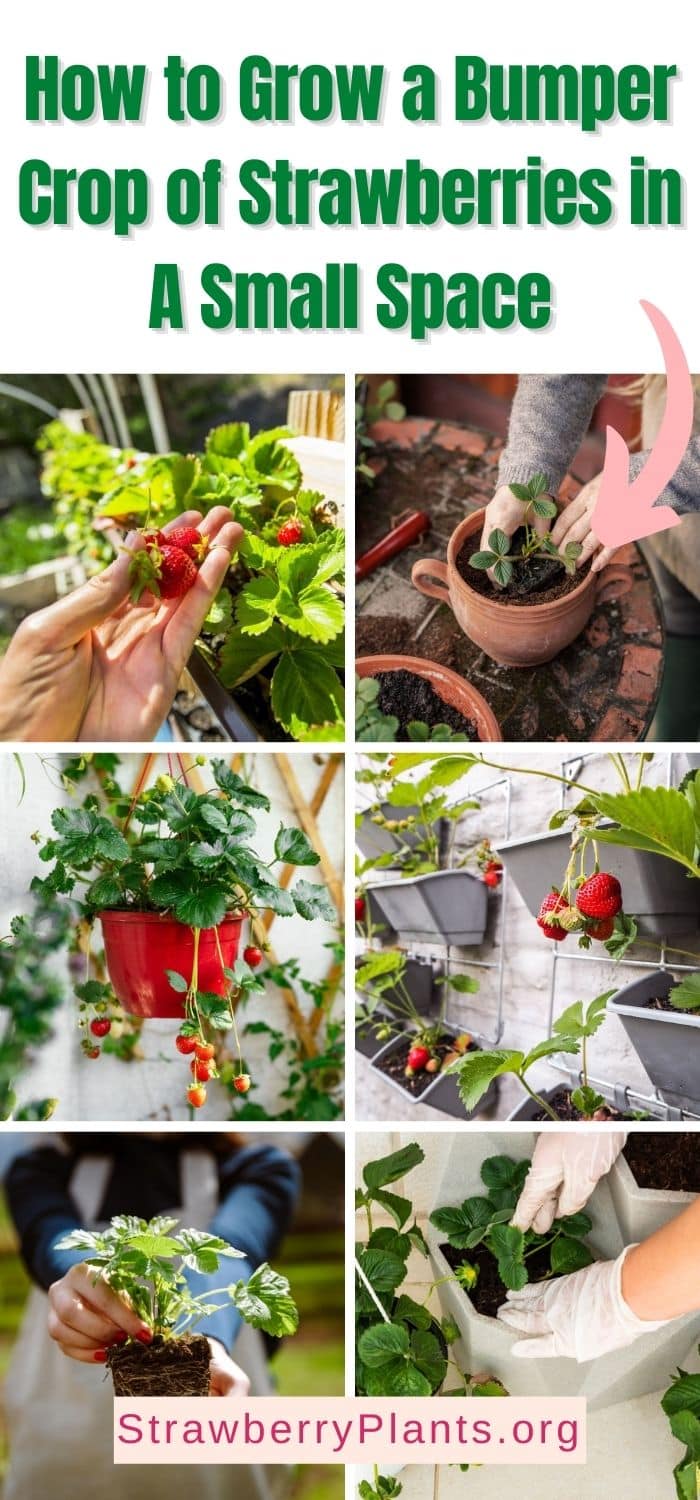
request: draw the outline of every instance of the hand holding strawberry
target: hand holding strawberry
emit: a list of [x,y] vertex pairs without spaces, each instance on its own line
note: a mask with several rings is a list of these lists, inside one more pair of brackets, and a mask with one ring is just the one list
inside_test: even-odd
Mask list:
[[[0,665],[0,739],[31,741],[151,741],[167,716],[181,675],[211,603],[221,587],[243,533],[226,507],[218,506],[203,519],[198,512],[188,512],[158,532],[150,529],[148,549],[138,532],[127,538],[124,552],[112,565],[58,602],[29,616],[19,627]],[[196,530],[200,543],[187,542],[206,551],[199,565],[182,547],[177,548],[190,582],[187,589],[167,598],[162,587],[159,601],[131,603],[130,550],[168,549],[173,533]]]

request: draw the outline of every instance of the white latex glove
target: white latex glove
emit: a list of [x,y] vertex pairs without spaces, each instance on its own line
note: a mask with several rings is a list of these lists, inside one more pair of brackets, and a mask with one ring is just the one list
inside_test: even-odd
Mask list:
[[615,1261],[596,1262],[578,1271],[550,1282],[530,1284],[521,1290],[508,1292],[506,1303],[497,1311],[499,1319],[526,1337],[514,1345],[512,1352],[522,1358],[560,1357],[573,1358],[580,1363],[628,1345],[643,1335],[657,1330],[674,1320],[641,1321],[623,1299],[621,1288],[622,1267],[626,1256],[633,1247],[629,1245]]
[[598,1181],[609,1171],[624,1145],[627,1131],[595,1131],[586,1127],[586,1131],[567,1131],[539,1134],[531,1165],[512,1220],[514,1226],[524,1231],[531,1228],[540,1235],[548,1232],[555,1218],[562,1218],[579,1211],[586,1205]]

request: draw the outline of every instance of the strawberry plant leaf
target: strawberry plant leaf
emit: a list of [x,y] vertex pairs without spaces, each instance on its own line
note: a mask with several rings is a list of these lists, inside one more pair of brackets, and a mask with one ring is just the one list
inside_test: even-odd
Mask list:
[[228,633],[220,655],[219,677],[225,687],[234,688],[263,670],[266,665],[285,648],[288,636],[281,625],[273,623],[260,637],[244,633],[240,626],[233,627]]
[[518,1051],[493,1051],[489,1053],[474,1052],[453,1062],[443,1070],[445,1075],[456,1073],[460,1097],[467,1110],[472,1111],[480,1101],[492,1081],[497,1077],[505,1073],[512,1072],[518,1073],[522,1067],[524,1059],[523,1053]]
[[700,1011],[700,972],[684,976],[680,983],[674,986],[671,990],[668,997],[672,1006],[676,1009],[692,1013]]
[[470,556],[469,561],[470,566],[478,570],[485,571],[493,567],[498,560],[498,556],[494,551],[485,550],[476,552]]
[[178,456],[172,465],[171,478],[174,496],[179,508],[183,510],[185,500],[199,474],[199,463],[193,456]]
[[267,1263],[262,1263],[246,1282],[241,1281],[228,1289],[235,1306],[249,1324],[275,1337],[282,1337],[295,1333],[298,1326],[298,1312],[292,1296],[287,1278],[274,1271]]
[[245,585],[238,596],[236,603],[236,612],[237,622],[245,635],[259,635],[264,633],[271,627],[275,615],[281,611],[282,592],[279,583],[276,579],[261,575]]
[[589,1248],[578,1239],[561,1233],[551,1246],[551,1264],[553,1272],[564,1275],[578,1270],[592,1263],[594,1258]]
[[417,1143],[413,1142],[382,1158],[367,1163],[363,1170],[363,1179],[367,1188],[371,1192],[378,1188],[383,1188],[399,1180],[424,1160],[424,1151]]
[[270,802],[268,797],[246,783],[243,778],[229,768],[226,762],[220,759],[213,759],[212,764],[212,770],[217,786],[235,802],[239,803],[244,807],[270,811]]
[[275,840],[274,851],[277,859],[298,866],[316,866],[320,861],[320,857],[314,848],[306,834],[300,829],[281,825]]
[[187,979],[178,972],[167,968],[165,972],[172,989],[179,993],[185,993],[189,987]]
[[87,888],[84,899],[87,904],[96,908],[108,908],[120,905],[123,899],[123,891],[117,880],[108,873],[99,877]]
[[511,563],[504,558],[500,558],[494,565],[493,570],[494,579],[500,585],[505,588],[511,580],[513,571]]
[[400,1357],[408,1357],[410,1345],[408,1330],[402,1325],[390,1324],[382,1322],[367,1329],[361,1335],[358,1346],[358,1352],[362,1362],[370,1368],[380,1368]]
[[223,921],[231,901],[229,893],[224,889],[215,885],[202,883],[196,888],[190,888],[180,895],[173,904],[173,910],[177,920],[193,927],[208,929],[216,926]]
[[320,584],[308,585],[299,595],[294,610],[280,606],[278,613],[281,621],[297,634],[324,644],[342,632],[344,623],[344,610],[342,601],[328,585]]
[[292,726],[304,725],[309,727],[342,722],[344,707],[344,691],[336,670],[328,665],[322,654],[314,652],[311,648],[283,652],[276,665],[271,684],[271,704],[275,716],[285,729],[291,730]]
[[614,829],[596,829],[596,840],[605,843],[620,844],[661,853],[695,870],[695,827],[692,809],[685,795],[674,789],[645,787],[637,791],[618,794],[597,793],[592,799],[600,813],[621,826]]
[[322,918],[328,921],[334,921],[336,914],[325,887],[313,884],[302,879],[292,888],[291,895],[297,913],[306,920],[312,920]]

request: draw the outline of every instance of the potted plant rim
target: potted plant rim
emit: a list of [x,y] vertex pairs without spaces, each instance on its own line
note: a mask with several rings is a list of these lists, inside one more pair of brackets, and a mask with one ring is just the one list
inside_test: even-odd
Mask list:
[[494,714],[484,698],[471,683],[452,670],[425,658],[388,654],[377,654],[356,659],[356,737],[358,741],[502,741],[502,734]]
[[641,1242],[665,1225],[693,1201],[700,1190],[700,1155],[694,1133],[686,1131],[666,1131],[662,1133],[629,1132],[625,1146],[610,1170],[607,1179],[624,1242],[628,1244]]
[[186,1272],[211,1276],[224,1258],[245,1258],[243,1252],[205,1231],[178,1227],[178,1220],[162,1216],[147,1221],[131,1216],[117,1216],[104,1231],[75,1230],[58,1241],[58,1249],[85,1251],[84,1264],[90,1268],[94,1281],[105,1280],[114,1291],[126,1297],[144,1325],[144,1339],[132,1338],[111,1345],[106,1354],[116,1396],[209,1396],[210,1343],[204,1335],[190,1332],[203,1318],[231,1303],[245,1322],[275,1337],[296,1333],[299,1315],[287,1280],[264,1262],[249,1279],[195,1293]]

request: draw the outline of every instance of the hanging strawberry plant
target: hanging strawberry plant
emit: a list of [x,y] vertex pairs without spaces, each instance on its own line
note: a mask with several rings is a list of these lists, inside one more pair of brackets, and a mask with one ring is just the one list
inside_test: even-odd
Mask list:
[[73,433],[60,422],[50,422],[38,442],[45,456],[41,488],[53,501],[58,526],[70,551],[79,555],[90,573],[99,571],[114,556],[109,531],[144,526],[150,539],[142,562],[135,561],[135,587],[155,585],[164,598],[193,584],[198,563],[181,544],[171,558],[172,537],[164,547],[159,528],[189,509],[205,514],[215,506],[226,505],[246,534],[221,591],[210,610],[196,649],[225,689],[232,691],[265,737],[303,741],[343,739],[344,606],[342,589],[345,555],[344,533],[336,527],[336,505],[318,492],[303,488],[300,462],[283,440],[292,434],[284,427],[252,434],[247,423],[229,423],[212,429],[200,454],[151,455],[110,447],[86,433]]
[[[53,836],[40,842],[40,859],[52,867],[45,878],[35,877],[31,888],[44,896],[77,898],[79,914],[89,924],[101,921],[107,968],[116,999],[126,1011],[141,1016],[174,1016],[181,1020],[176,1046],[189,1065],[188,1101],[196,1109],[206,1102],[206,1082],[216,1075],[213,1036],[236,1031],[235,1009],[242,997],[263,991],[257,945],[248,944],[248,961],[237,957],[242,923],[270,910],[281,916],[334,920],[335,913],[324,887],[301,878],[288,888],[275,880],[274,864],[314,867],[320,858],[300,828],[279,826],[271,862],[264,862],[254,848],[258,814],[270,812],[270,800],[219,759],[211,762],[216,789],[197,793],[184,778],[161,775],[151,789],[138,788],[130,801],[119,796],[105,806],[95,794],[89,794],[78,807],[59,807],[52,815]],[[86,1052],[92,1057],[113,1026],[111,989],[89,975],[78,988]],[[250,1083],[237,1045],[238,1062],[232,1082],[237,1092],[246,1093]]]
[[210,1275],[218,1270],[221,1258],[244,1258],[244,1253],[217,1236],[195,1229],[177,1229],[177,1219],[162,1216],[148,1221],[127,1215],[114,1218],[107,1229],[96,1234],[79,1228],[59,1241],[57,1248],[87,1250],[84,1262],[92,1271],[94,1281],[105,1280],[114,1291],[125,1296],[143,1323],[143,1336],[110,1345],[106,1360],[113,1378],[115,1395],[146,1396],[158,1395],[201,1396],[209,1395],[211,1349],[207,1337],[188,1331],[204,1318],[231,1303],[246,1323],[276,1337],[296,1333],[299,1315],[287,1280],[264,1262],[248,1278],[195,1295],[184,1272]]

